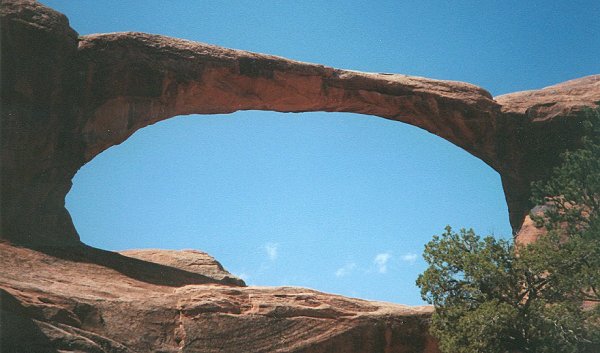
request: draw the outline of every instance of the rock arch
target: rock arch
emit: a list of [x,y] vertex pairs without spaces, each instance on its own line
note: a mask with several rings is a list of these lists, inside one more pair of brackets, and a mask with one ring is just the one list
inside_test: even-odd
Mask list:
[[64,203],[72,178],[81,166],[109,147],[123,142],[137,130],[153,123],[178,115],[228,113],[240,110],[272,110],[282,112],[337,111],[374,115],[414,125],[446,139],[484,161],[501,175],[514,232],[518,230],[530,206],[528,200],[530,181],[545,177],[556,162],[559,151],[577,144],[584,108],[596,106],[600,101],[600,75],[590,76],[537,91],[516,93],[494,98],[485,90],[470,84],[393,74],[349,71],[162,36],[139,33],[113,33],[79,37],[69,26],[65,16],[34,1],[6,1],[0,10],[2,17],[2,238],[17,243],[54,245],[78,242],[78,237]]

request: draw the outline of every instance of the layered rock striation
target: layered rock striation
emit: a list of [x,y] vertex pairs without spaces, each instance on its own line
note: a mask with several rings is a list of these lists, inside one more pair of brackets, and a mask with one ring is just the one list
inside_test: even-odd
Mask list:
[[[57,248],[43,252],[0,242],[0,267],[2,271],[0,286],[0,349],[3,353],[30,352],[94,352],[113,353],[156,352],[251,353],[265,352],[323,353],[327,352],[368,353],[438,352],[435,342],[427,333],[427,324],[432,307],[412,307],[347,298],[302,288],[284,287],[247,287],[204,253],[186,251],[180,252],[173,251],[125,252],[127,256],[91,248]],[[160,264],[139,259],[157,259]]]
[[[518,232],[530,208],[529,187],[531,181],[546,178],[563,150],[577,147],[587,109],[600,105],[600,75],[589,76],[538,90],[493,97],[485,90],[470,84],[402,75],[350,71],[145,33],[116,33],[80,36],[71,28],[65,16],[32,0],[2,0],[0,8],[1,108],[1,188],[0,281],[2,312],[0,325],[2,352],[315,352],[437,352],[437,347],[425,331],[431,308],[415,308],[356,300],[299,288],[250,288],[206,254],[192,251],[145,250],[111,253],[82,245],[64,203],[76,171],[107,148],[123,142],[138,129],[177,115],[229,113],[249,109],[289,112],[325,111],[367,114],[414,125],[442,137],[484,161],[501,175],[514,232]],[[525,220],[525,230],[532,225]]]

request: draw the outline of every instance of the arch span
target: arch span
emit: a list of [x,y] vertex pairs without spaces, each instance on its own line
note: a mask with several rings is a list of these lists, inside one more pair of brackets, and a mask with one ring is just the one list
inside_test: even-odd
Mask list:
[[501,174],[513,228],[518,229],[529,207],[528,198],[530,181],[544,177],[557,159],[558,152],[576,143],[579,130],[577,122],[583,108],[593,106],[600,101],[600,76],[592,76],[539,91],[513,94],[494,99],[485,90],[469,84],[392,74],[355,72],[289,60],[284,58],[229,49],[162,36],[139,33],[114,33],[79,37],[69,26],[66,17],[36,2],[24,1],[8,1],[2,8],[2,237],[15,242],[53,244],[76,241],[78,237],[63,203],[73,176],[82,165],[110,146],[121,143],[140,128],[177,115],[226,113],[252,109],[284,112],[339,111],[373,115],[414,125],[446,139],[481,159]]

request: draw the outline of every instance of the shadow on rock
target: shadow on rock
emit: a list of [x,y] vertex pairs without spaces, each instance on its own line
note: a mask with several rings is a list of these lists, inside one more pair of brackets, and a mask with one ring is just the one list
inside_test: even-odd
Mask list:
[[59,247],[30,247],[32,249],[60,259],[76,262],[86,263],[90,263],[115,270],[130,278],[151,284],[164,286],[179,287],[186,285],[197,284],[206,284],[215,283],[223,285],[236,286],[245,286],[245,284],[235,279],[228,278],[221,281],[214,279],[204,275],[164,265],[128,257],[114,252],[99,249],[83,244],[77,246]]
[[38,352],[41,353],[58,353],[53,344],[40,328],[37,322],[32,319],[29,315],[26,308],[22,306],[20,302],[10,294],[4,290],[0,288],[0,302],[1,306],[0,315],[0,351],[4,353]]

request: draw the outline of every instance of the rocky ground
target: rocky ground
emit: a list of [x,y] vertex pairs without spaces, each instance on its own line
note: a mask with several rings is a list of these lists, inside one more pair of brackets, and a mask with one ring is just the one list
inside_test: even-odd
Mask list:
[[523,242],[535,241],[539,233],[528,218],[530,182],[547,177],[562,150],[577,147],[586,113],[600,104],[600,75],[593,75],[538,90],[492,97],[486,90],[468,83],[428,79],[397,74],[356,72],[157,35],[130,32],[79,36],[65,16],[33,0],[0,0],[1,50],[1,183],[0,284],[2,309],[0,319],[0,352],[382,352],[438,352],[435,343],[427,333],[427,321],[433,309],[364,301],[293,287],[248,287],[205,253],[194,251],[139,250],[116,253],[92,248],[82,244],[64,203],[74,174],[87,162],[111,146],[122,143],[138,129],[178,115],[227,113],[250,109],[286,112],[341,111],[378,116],[418,126],[459,146],[494,168],[501,176],[513,228]]
[[148,250],[114,253],[88,247],[34,250],[2,243],[0,247],[0,289],[2,294],[1,331],[1,349],[2,353],[17,352],[279,352],[384,352],[388,353],[413,352],[437,352],[436,344],[426,332],[428,318],[432,311],[432,307],[414,307],[355,299],[294,287],[248,287],[239,279],[229,273],[211,257],[201,252]]

